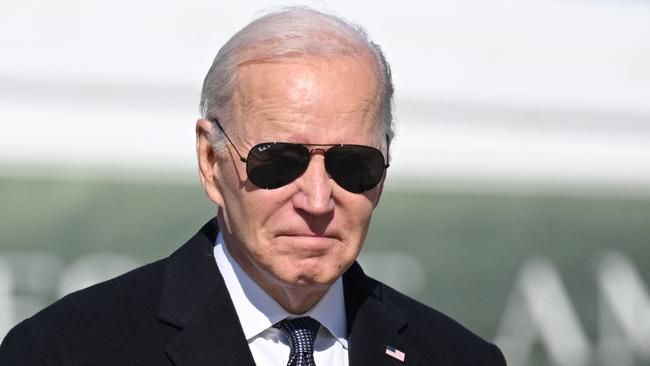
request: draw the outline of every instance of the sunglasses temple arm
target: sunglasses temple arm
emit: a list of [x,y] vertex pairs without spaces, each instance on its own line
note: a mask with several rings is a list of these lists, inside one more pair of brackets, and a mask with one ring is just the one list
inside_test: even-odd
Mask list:
[[389,136],[390,135],[386,134],[386,153],[387,151],[386,159],[386,163],[384,167],[384,169],[387,169],[390,165],[390,141]]
[[222,126],[221,126],[219,122],[216,118],[212,120],[217,126],[219,129],[224,135],[230,144],[232,145],[236,152],[242,162],[246,163],[247,161],[247,159],[242,156],[238,150],[235,145],[226,133]]

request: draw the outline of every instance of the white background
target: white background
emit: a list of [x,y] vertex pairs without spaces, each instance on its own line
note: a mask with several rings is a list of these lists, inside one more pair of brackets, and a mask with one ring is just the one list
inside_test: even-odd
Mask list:
[[[441,186],[497,189],[518,187],[589,192],[603,189],[611,193],[650,192],[650,2],[638,0],[549,0],[363,1],[335,0],[301,3],[342,16],[365,26],[373,39],[382,46],[391,64],[396,88],[397,134],[388,188],[406,184],[424,187]],[[234,32],[265,11],[287,3],[264,1],[166,1],[138,0],[88,1],[74,0],[3,0],[0,4],[0,171],[10,175],[98,176],[108,178],[158,180],[162,176],[188,182],[195,180],[194,133],[201,82],[217,50]]]

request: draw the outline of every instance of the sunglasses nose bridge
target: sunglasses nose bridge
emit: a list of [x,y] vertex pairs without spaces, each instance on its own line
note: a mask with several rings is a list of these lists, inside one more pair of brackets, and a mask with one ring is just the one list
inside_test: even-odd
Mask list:
[[310,156],[316,154],[320,154],[325,155],[327,151],[326,149],[320,148],[310,148],[312,149],[308,149]]
[[[318,147],[311,148],[313,147],[308,147],[308,151],[309,157],[307,161],[307,166],[305,170],[309,169],[312,164],[312,157],[315,155],[319,155],[323,156],[323,160],[324,159],[327,152],[327,149],[326,149]],[[324,167],[324,162],[323,165]]]
[[330,174],[327,168],[326,160],[325,157],[329,149],[327,149],[319,147],[315,147],[313,148],[308,148],[309,154],[308,166],[309,165],[311,165],[311,158],[315,155],[322,155],[324,159],[323,164],[325,171],[329,178]]

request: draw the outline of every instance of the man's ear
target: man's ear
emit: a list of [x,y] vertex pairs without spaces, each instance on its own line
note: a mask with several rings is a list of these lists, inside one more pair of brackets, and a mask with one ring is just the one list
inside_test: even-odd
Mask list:
[[199,178],[209,199],[219,206],[223,208],[223,197],[220,190],[218,158],[214,151],[209,137],[212,133],[214,129],[213,123],[206,119],[198,119],[196,125],[196,141],[197,157],[199,169]]

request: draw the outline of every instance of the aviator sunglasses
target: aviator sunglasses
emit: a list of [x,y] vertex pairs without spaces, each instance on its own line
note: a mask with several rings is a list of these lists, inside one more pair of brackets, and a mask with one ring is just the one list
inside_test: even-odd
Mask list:
[[[264,142],[256,145],[251,148],[246,158],[243,157],[217,120],[213,120],[232,146],[242,162],[246,163],[246,169],[249,180],[259,188],[268,189],[275,189],[291,183],[305,172],[309,164],[312,152],[321,150],[324,154],[325,168],[329,176],[342,188],[353,193],[361,193],[369,191],[377,185],[383,176],[385,169],[389,167],[381,151],[369,146],[349,144],[303,144],[283,142]],[[321,147],[329,147],[328,149],[312,148],[316,146]]]

